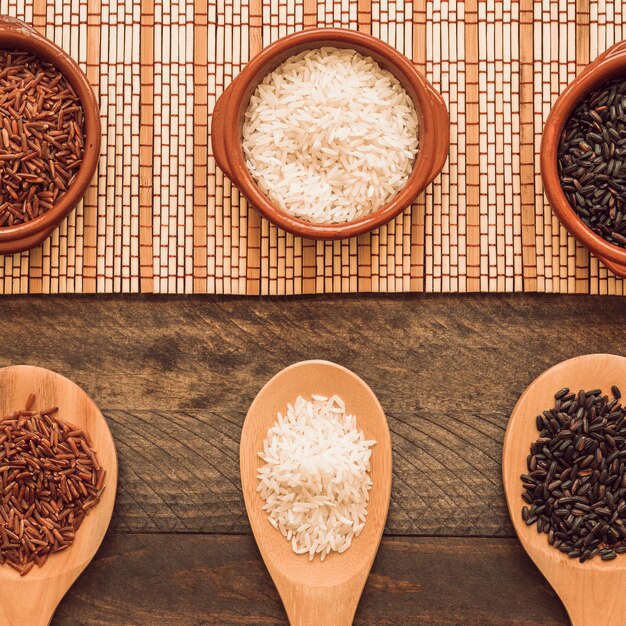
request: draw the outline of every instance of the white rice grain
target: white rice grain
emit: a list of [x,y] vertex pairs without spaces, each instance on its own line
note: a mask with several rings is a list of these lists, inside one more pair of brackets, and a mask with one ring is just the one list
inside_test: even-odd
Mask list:
[[405,185],[411,173],[418,147],[418,121],[413,101],[397,79],[373,60],[353,50],[326,47],[305,51],[289,59],[264,78],[251,97],[244,119],[242,145],[248,169],[262,191],[277,205],[297,218],[316,223],[343,223],[370,214],[389,202]]
[[282,533],[291,543],[293,551],[298,554],[308,554],[311,561],[317,553],[322,560],[332,551],[343,553],[364,528],[371,485],[370,470],[371,448],[376,441],[365,439],[362,431],[357,430],[355,416],[346,414],[344,401],[337,396],[328,398],[314,394],[310,402],[299,396],[294,404],[289,406],[285,414],[279,414],[276,422],[269,430],[260,456],[265,462],[258,472],[259,485],[257,489],[264,501],[263,509],[267,514],[271,525]]

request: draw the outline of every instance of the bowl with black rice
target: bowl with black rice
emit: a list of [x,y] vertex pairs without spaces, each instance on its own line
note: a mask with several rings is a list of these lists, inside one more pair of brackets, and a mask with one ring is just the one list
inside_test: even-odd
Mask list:
[[546,195],[555,214],[570,233],[609,269],[619,276],[626,277],[626,40],[613,46],[584,69],[557,99],[546,121],[541,143],[541,172]]

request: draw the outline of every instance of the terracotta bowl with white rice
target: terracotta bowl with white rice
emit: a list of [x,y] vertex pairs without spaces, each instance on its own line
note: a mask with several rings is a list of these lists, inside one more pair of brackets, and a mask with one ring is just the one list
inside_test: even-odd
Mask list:
[[341,29],[311,29],[284,37],[262,51],[243,70],[219,98],[213,113],[211,133],[213,152],[219,166],[255,208],[276,225],[293,234],[315,239],[337,239],[355,236],[381,226],[409,207],[444,167],[449,147],[449,120],[444,101],[408,59],[386,43],[363,33]]

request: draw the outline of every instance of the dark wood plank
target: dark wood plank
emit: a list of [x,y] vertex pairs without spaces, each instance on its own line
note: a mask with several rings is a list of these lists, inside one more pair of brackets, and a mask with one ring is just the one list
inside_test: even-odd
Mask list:
[[118,530],[184,532],[248,532],[248,527],[239,487],[238,446],[240,428],[249,403],[265,381],[285,365],[306,358],[328,358],[350,367],[371,384],[388,414],[394,449],[394,487],[387,529],[388,534],[513,536],[500,485],[500,453],[507,416],[524,387],[545,368],[575,354],[602,351],[626,353],[626,307],[621,297],[465,296],[326,297],[303,299],[169,298],[9,298],[2,301],[0,320],[5,328],[18,329],[4,334],[0,365],[24,362],[51,367],[81,384],[105,410],[118,445],[121,467],[119,498],[114,524]]
[[[79,624],[85,626],[167,624],[172,626],[195,625],[287,625],[281,603],[251,536],[189,535],[147,535],[110,534],[99,554],[59,607],[52,625]],[[449,626],[564,625],[568,622],[561,604],[514,540],[505,539],[385,538],[382,544],[358,610],[355,625]]]
[[0,317],[5,329],[0,364],[30,363],[58,370],[85,388],[105,411],[120,453],[120,482],[113,528],[98,556],[61,605],[54,624],[286,624],[281,605],[249,533],[238,478],[238,439],[247,407],[264,382],[284,366],[305,358],[326,358],[348,366],[369,382],[387,411],[394,447],[394,487],[386,534],[355,623],[448,626],[567,624],[566,613],[512,536],[500,486],[500,453],[508,414],[524,387],[543,370],[562,359],[588,352],[626,353],[626,309],[623,298],[525,296],[397,296],[254,300],[218,298],[3,298]]
[[426,410],[433,417],[453,410],[509,412],[521,391],[540,371],[568,357],[595,351],[626,352],[626,300],[615,297],[541,296],[521,295],[381,296],[255,299],[155,297],[66,298],[58,297],[2,298],[0,323],[4,329],[0,365],[22,362],[47,366],[73,378],[106,409],[139,409],[208,408],[218,413],[244,411],[263,383],[284,366],[306,358],[327,358],[347,366],[366,379],[391,414]]
[[[244,415],[239,411],[221,416],[211,412],[186,409],[179,411],[105,411],[116,442],[120,461],[120,480],[114,522],[114,528],[127,531],[208,532],[250,532],[239,482],[239,437]],[[501,446],[507,417],[501,414],[448,414],[434,415],[422,411],[413,413],[388,415],[394,454],[394,479],[387,533],[395,534],[513,536],[501,488],[500,467]]]

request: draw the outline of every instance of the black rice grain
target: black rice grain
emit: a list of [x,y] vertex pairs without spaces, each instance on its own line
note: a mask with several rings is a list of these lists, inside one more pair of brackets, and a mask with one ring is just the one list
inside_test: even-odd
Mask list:
[[574,110],[562,130],[558,148],[558,164],[561,186],[569,202],[584,223],[597,234],[609,242],[619,247],[626,248],[626,80],[608,81],[589,94]]
[[527,505],[522,508],[522,520],[528,525],[537,524],[537,530],[547,534],[549,543],[564,553],[583,562],[599,555],[602,560],[612,560],[619,554],[626,552],[626,408],[619,403],[621,395],[618,387],[612,386],[612,400],[599,389],[571,394],[568,388],[555,393],[555,406],[536,418],[536,423],[540,436],[531,446],[527,461],[528,473],[521,476],[524,491],[522,496]]

